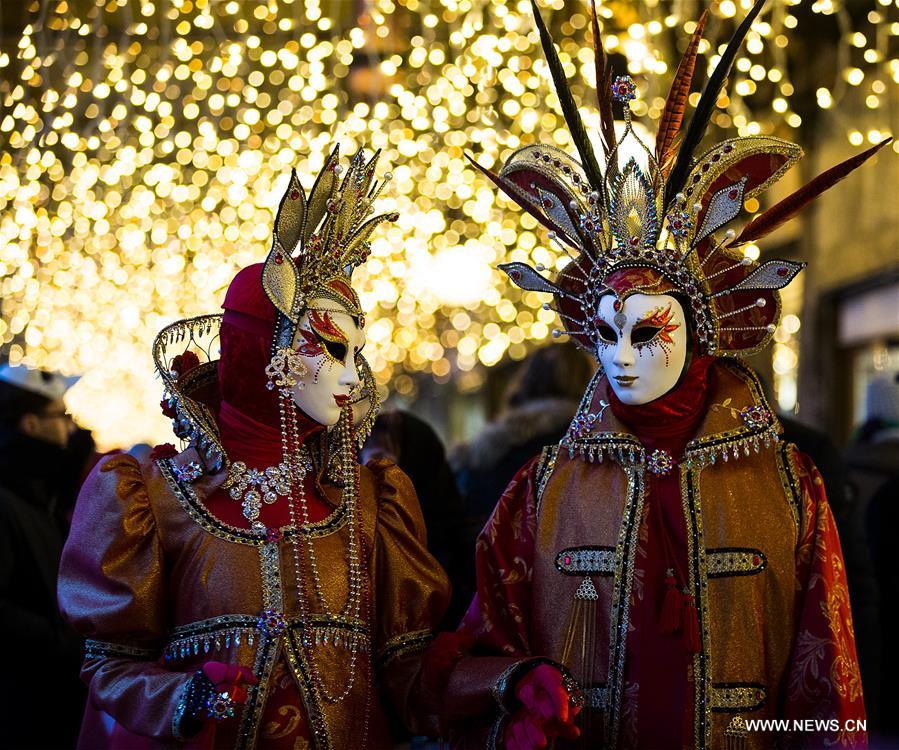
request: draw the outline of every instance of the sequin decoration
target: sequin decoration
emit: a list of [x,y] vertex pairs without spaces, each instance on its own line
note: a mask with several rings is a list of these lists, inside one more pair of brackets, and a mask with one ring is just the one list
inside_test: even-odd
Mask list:
[[663,449],[655,449],[647,459],[647,466],[650,471],[655,474],[661,476],[669,474],[675,466],[675,463],[671,453]]
[[689,213],[683,210],[671,210],[666,217],[667,227],[670,233],[675,237],[682,240],[688,233],[692,227],[692,219]]
[[728,291],[764,289],[780,289],[784,287],[805,267],[804,263],[782,260],[772,260],[766,262],[757,268],[744,279]]
[[287,624],[283,613],[275,609],[265,608],[260,614],[257,624],[257,628],[263,633],[271,637],[276,637],[283,633],[287,626]]
[[175,465],[174,471],[179,481],[186,482],[192,482],[199,478],[203,475],[203,468],[197,461],[191,461],[183,465]]
[[760,405],[754,405],[745,408],[739,412],[740,417],[748,429],[758,429],[767,426],[770,421],[770,415],[767,409]]
[[740,181],[717,191],[710,199],[702,224],[693,241],[694,245],[717,229],[728,223],[738,215],[743,205],[743,198],[747,177],[743,177]]

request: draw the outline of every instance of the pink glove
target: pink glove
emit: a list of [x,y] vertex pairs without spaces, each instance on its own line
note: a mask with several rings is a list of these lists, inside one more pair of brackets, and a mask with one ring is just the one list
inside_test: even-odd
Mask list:
[[558,669],[548,664],[541,664],[528,672],[516,683],[515,694],[523,705],[511,719],[504,736],[507,750],[536,750],[546,747],[549,739],[557,737],[574,740],[581,734],[574,721],[582,708],[574,704],[564,684],[564,677]]
[[234,704],[241,705],[245,704],[248,697],[247,686],[257,684],[258,680],[251,670],[244,666],[213,661],[204,663],[202,670],[205,676],[210,680],[217,695],[225,693]]

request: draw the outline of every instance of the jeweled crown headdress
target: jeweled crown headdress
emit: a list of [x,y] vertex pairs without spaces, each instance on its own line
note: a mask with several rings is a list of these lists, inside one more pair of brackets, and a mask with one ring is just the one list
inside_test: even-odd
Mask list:
[[[706,16],[701,18],[677,70],[659,124],[654,151],[649,149],[634,132],[629,103],[637,94],[632,79],[621,75],[614,80],[601,43],[595,5],[592,20],[601,142],[606,166],[601,170],[571,92],[560,59],[535,1],[531,2],[553,83],[581,162],[552,146],[531,145],[518,150],[507,160],[499,174],[474,164],[512,199],[544,225],[573,261],[551,281],[525,262],[500,265],[519,288],[553,294],[566,333],[591,352],[595,351],[598,299],[610,292],[622,299],[632,293],[660,294],[680,291],[688,300],[700,352],[733,356],[757,351],[769,342],[780,316],[779,292],[805,265],[787,260],[769,260],[760,265],[735,248],[769,234],[888,143],[889,139],[825,172],[748,223],[738,235],[731,229],[720,239],[714,234],[739,216],[745,200],[764,191],[802,156],[800,147],[774,137],[754,136],[729,139],[694,159],[719,94],[743,39],[766,0],[758,0],[735,32],[708,81],[682,138],[678,142]],[[645,154],[645,168],[633,157],[620,167],[619,154],[630,140]],[[613,98],[623,105],[625,126],[622,136],[615,136]]]
[[374,230],[384,221],[395,221],[399,216],[395,213],[372,216],[374,203],[391,177],[389,172],[381,182],[374,177],[380,151],[376,152],[367,162],[361,149],[352,159],[345,175],[341,176],[339,150],[336,146],[327,159],[307,197],[294,170],[276,215],[272,246],[264,264],[262,281],[265,292],[280,314],[277,338],[279,346],[290,346],[296,326],[308,302],[315,296],[333,299],[357,317],[362,315],[350,283],[352,271],[366,260],[370,252],[370,238]]
[[[383,221],[396,221],[397,213],[372,216],[372,205],[392,176],[388,173],[380,182],[374,178],[379,151],[367,162],[361,149],[352,159],[343,178],[339,164],[339,149],[333,148],[307,197],[294,170],[275,217],[272,247],[262,267],[262,289],[277,311],[272,349],[292,346],[297,325],[308,303],[316,297],[335,301],[341,308],[365,325],[358,298],[351,286],[352,271],[368,258],[371,234]],[[176,321],[160,331],[153,343],[154,362],[165,387],[162,410],[173,419],[174,434],[196,446],[212,470],[218,470],[227,462],[215,418],[220,402],[217,353],[222,314],[214,314]],[[367,398],[370,408],[355,433],[360,443],[368,435],[380,404],[372,371],[362,354],[357,356],[357,367],[364,386],[358,396]]]

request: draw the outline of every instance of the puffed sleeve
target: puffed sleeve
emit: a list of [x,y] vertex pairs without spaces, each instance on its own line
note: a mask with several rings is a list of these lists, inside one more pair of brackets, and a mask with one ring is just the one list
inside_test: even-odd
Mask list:
[[380,459],[367,464],[377,478],[378,514],[375,533],[374,568],[376,615],[375,649],[379,680],[390,702],[409,729],[420,734],[436,734],[436,709],[420,689],[421,659],[449,603],[450,587],[447,577],[440,565],[428,552],[425,526],[416,494],[409,478],[390,460]]
[[792,459],[798,471],[802,497],[802,533],[797,552],[796,587],[800,618],[788,676],[784,718],[798,720],[815,720],[814,731],[800,733],[790,737],[787,746],[806,747],[838,746],[867,747],[865,712],[846,577],[839,538],[819,472],[807,456],[794,449]]
[[167,607],[164,580],[164,560],[155,519],[138,462],[129,455],[117,455],[101,461],[90,474],[79,495],[70,534],[62,555],[58,592],[60,608],[65,618],[88,642],[81,676],[89,687],[89,699],[93,707],[107,713],[129,731],[142,736],[171,741],[177,736],[172,723],[181,691],[190,675],[168,671],[158,664],[160,643],[166,632]]

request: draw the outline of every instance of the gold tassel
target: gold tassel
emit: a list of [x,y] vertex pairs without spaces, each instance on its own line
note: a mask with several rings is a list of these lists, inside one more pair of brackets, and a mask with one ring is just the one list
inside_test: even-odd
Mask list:
[[[567,667],[586,693],[594,682],[596,608],[599,597],[591,577],[585,575],[574,596],[574,601],[565,636],[560,662]],[[581,743],[589,741],[592,710],[586,709],[580,717],[581,735]],[[579,653],[575,653],[576,642]]]
[[747,737],[748,731],[744,719],[739,716],[735,716],[725,730],[725,750],[745,750],[747,745]]

